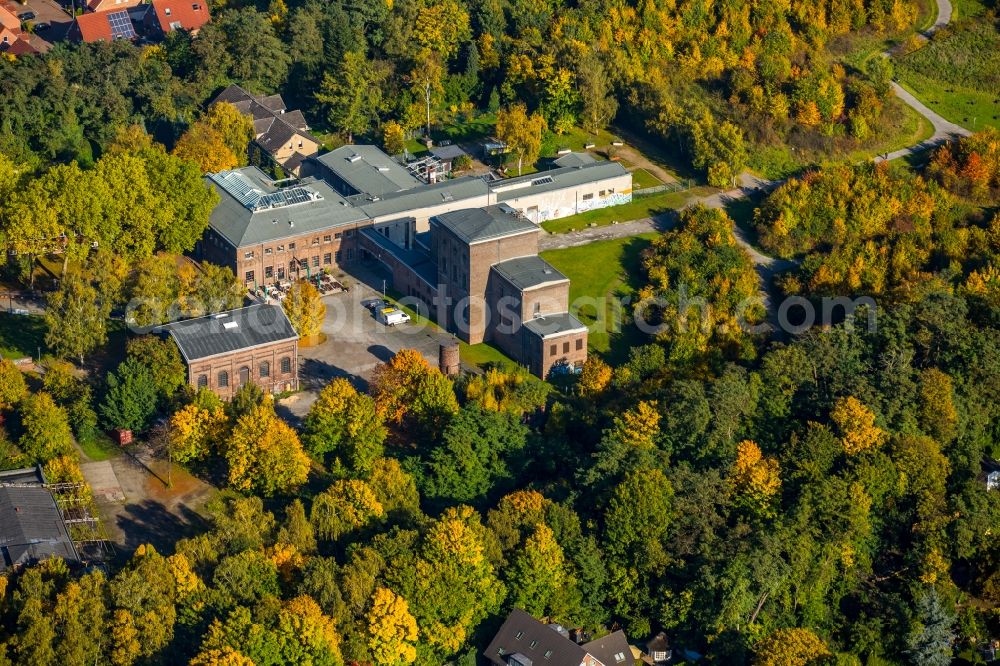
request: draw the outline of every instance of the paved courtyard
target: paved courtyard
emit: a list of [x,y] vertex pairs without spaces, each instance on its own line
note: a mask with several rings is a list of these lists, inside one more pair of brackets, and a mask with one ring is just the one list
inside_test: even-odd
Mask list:
[[390,275],[377,264],[367,264],[354,267],[347,273],[351,291],[323,297],[327,312],[322,331],[325,338],[322,343],[312,346],[300,346],[300,383],[302,391],[281,402],[294,416],[301,417],[308,411],[319,390],[333,378],[346,377],[359,389],[366,389],[373,370],[380,363],[388,361],[401,349],[410,348],[420,351],[433,367],[437,367],[440,345],[454,340],[453,336],[432,325],[422,325],[412,322],[392,327],[379,324],[362,302],[382,296],[383,278],[390,285]]

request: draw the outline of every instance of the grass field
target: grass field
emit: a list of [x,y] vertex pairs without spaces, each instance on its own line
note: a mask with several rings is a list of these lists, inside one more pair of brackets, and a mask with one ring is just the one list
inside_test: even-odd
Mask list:
[[4,312],[0,316],[0,354],[3,358],[14,359],[29,357],[37,358],[39,348],[43,355],[47,350],[44,340],[46,329],[43,317],[36,315],[14,315]]
[[508,357],[499,349],[488,343],[483,343],[471,345],[460,341],[460,357],[463,363],[474,365],[481,367],[488,363],[495,363],[511,365],[517,365],[513,360]]
[[663,182],[644,169],[640,168],[632,171],[633,185],[634,188],[639,189],[654,187],[664,184]]
[[711,193],[716,190],[706,187],[696,187],[686,191],[659,193],[646,197],[636,198],[628,203],[587,212],[541,223],[542,228],[549,233],[563,233],[576,229],[581,229],[591,225],[602,226],[609,225],[616,221],[622,222],[651,217],[680,207],[694,197]]
[[[986,20],[971,18],[957,22],[936,36],[925,47],[896,59],[896,75],[901,84],[931,108],[947,119],[971,130],[978,130],[987,125],[1000,128],[1000,32]],[[974,12],[975,4],[964,5],[966,12]]]
[[79,440],[78,443],[85,456],[95,462],[109,459],[120,454],[122,450],[111,439],[102,433],[99,433],[99,435],[92,439]]
[[566,249],[543,252],[541,256],[570,278],[570,309],[591,330],[589,336],[589,349],[614,364],[626,360],[629,348],[649,341],[645,336],[631,325],[620,325],[621,317],[615,311],[627,312],[627,308],[616,305],[617,299],[630,295],[644,283],[640,254],[658,234],[650,233],[633,237],[593,243]]

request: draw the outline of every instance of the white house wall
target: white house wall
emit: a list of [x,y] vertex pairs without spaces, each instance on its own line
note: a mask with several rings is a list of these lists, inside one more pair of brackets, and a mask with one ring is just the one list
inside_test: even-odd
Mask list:
[[[570,216],[588,211],[629,202],[632,198],[632,181],[631,174],[625,174],[613,178],[605,179],[572,187],[533,194],[526,187],[523,195],[500,200],[519,210],[537,224],[550,220]],[[593,197],[585,201],[584,197],[589,194]],[[537,206],[537,211],[528,210]],[[600,195],[601,191],[605,192],[604,197]]]

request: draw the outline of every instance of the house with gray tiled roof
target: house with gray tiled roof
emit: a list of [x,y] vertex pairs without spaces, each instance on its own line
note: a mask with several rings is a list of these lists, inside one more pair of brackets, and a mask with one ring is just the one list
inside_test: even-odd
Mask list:
[[280,95],[255,95],[237,85],[230,85],[211,102],[210,106],[220,102],[232,104],[239,111],[253,119],[256,145],[287,173],[298,174],[300,166],[305,159],[317,153],[321,145],[320,141],[312,135],[301,111],[296,110],[288,111],[284,101]]

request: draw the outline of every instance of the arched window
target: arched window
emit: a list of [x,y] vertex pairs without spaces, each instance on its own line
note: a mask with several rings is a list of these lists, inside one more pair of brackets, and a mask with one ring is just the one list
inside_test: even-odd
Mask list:
[[269,377],[270,373],[270,369],[269,362],[265,362],[260,363],[259,370],[259,375],[261,378],[265,378]]
[[249,368],[244,366],[239,369],[239,381],[241,386],[244,385],[250,381],[250,372]]
[[229,376],[227,371],[220,371],[218,374],[218,379],[217,383],[218,387],[229,387]]
[[283,374],[287,374],[291,372],[291,360],[289,357],[285,357],[280,360],[281,366],[281,371]]
[[208,378],[206,374],[200,374],[197,379],[197,388],[204,388],[208,386]]

